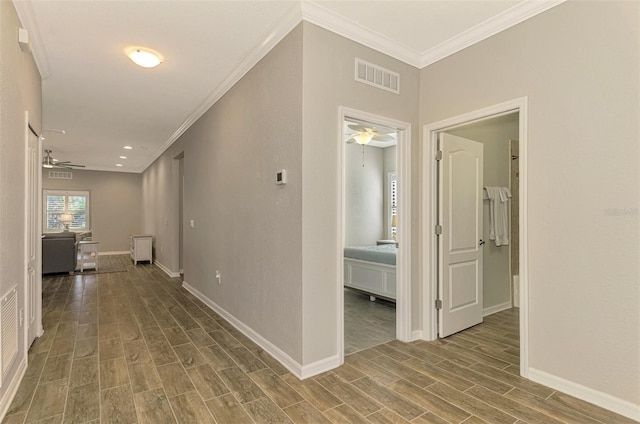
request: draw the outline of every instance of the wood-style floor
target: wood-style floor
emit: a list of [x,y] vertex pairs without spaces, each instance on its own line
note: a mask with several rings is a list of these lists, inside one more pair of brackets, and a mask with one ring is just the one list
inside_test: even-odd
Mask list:
[[359,291],[345,288],[344,293],[344,354],[350,354],[396,339],[396,305],[392,302],[378,298],[372,302],[369,295]]
[[301,382],[272,358],[181,287],[180,279],[169,279],[154,265],[128,266],[127,272],[46,278],[43,300],[45,334],[32,345],[27,372],[3,423],[221,423],[463,423],[631,423],[627,419],[564,394],[518,377],[518,313],[515,309],[487,317],[485,323],[441,341],[404,344],[394,341],[347,356],[344,366]]

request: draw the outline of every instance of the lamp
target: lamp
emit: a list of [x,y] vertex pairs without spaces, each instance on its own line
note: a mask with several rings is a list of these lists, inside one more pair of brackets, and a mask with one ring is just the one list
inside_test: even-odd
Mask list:
[[369,132],[359,132],[359,133],[353,136],[353,138],[357,143],[361,145],[365,145],[369,143],[371,140],[373,136],[373,134]]
[[396,241],[397,241],[397,215],[392,215],[391,223],[391,227],[396,228],[396,232],[394,232],[393,236],[393,240]]
[[58,220],[63,223],[65,230],[63,231],[67,231],[69,230],[69,226],[73,221],[74,220],[73,215],[72,215],[68,213],[63,213],[65,214],[61,214]]

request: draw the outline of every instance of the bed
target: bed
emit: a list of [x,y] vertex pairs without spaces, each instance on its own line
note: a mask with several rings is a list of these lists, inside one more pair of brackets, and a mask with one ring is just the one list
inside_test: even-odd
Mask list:
[[396,300],[396,258],[397,248],[395,244],[387,244],[376,246],[344,247],[344,286],[363,291],[373,296],[377,296],[392,300]]

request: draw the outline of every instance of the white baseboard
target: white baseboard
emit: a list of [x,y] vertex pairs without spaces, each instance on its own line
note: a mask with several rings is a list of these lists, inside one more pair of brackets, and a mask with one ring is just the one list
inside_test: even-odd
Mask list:
[[27,362],[25,357],[23,359],[19,366],[15,376],[10,383],[6,390],[4,395],[0,400],[0,421],[3,421],[5,416],[9,409],[18,390],[19,386],[22,381],[27,369]]
[[505,310],[512,308],[512,304],[511,301],[509,301],[504,303],[493,306],[486,308],[483,309],[483,317],[486,316]]
[[117,255],[130,255],[131,252],[129,251],[114,251],[100,252],[99,250],[98,255],[98,256]]
[[191,286],[185,281],[183,281],[183,287],[221,316],[237,329],[259,346],[285,367],[293,374],[301,380],[321,373],[337,367],[340,365],[338,356],[332,356],[305,366],[300,365],[300,364],[276,346],[239,320],[195,288]]
[[411,341],[422,340],[423,338],[423,331],[421,330],[413,330],[411,334]]
[[575,397],[629,418],[640,422],[640,405],[632,403],[599,391],[533,368],[529,368],[528,377],[531,380]]
[[156,261],[152,262],[156,265],[171,278],[176,278],[180,277],[180,273],[178,272],[171,271],[170,269],[160,262],[156,260]]
[[340,366],[340,359],[338,355],[334,355],[334,356],[323,359],[310,364],[301,367],[300,375],[295,374],[299,379],[303,380],[309,378]]

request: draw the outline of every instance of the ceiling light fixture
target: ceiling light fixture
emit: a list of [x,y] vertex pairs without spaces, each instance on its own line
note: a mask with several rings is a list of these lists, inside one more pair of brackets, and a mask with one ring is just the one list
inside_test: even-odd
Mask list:
[[118,163],[117,162],[116,167],[122,167],[123,165]]
[[372,139],[373,138],[373,134],[369,132],[361,132],[353,136],[353,138],[358,144],[365,145],[369,143]]
[[129,145],[122,147],[127,150],[131,150],[134,148],[131,146],[127,146]]
[[120,159],[127,159],[127,156],[119,156]]
[[142,67],[147,68],[152,68],[158,66],[163,60],[162,56],[158,53],[150,49],[139,47],[133,47],[126,50],[126,54],[133,62]]

